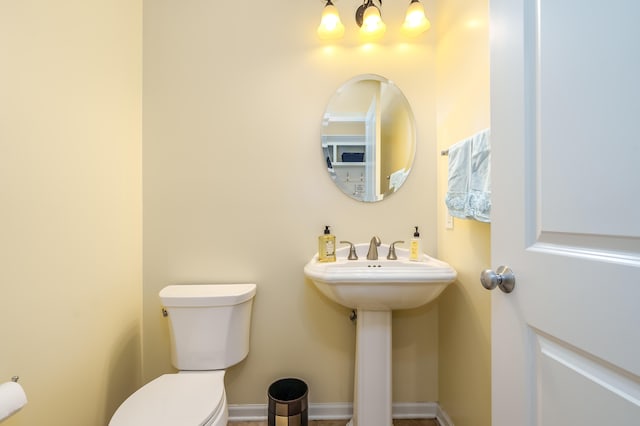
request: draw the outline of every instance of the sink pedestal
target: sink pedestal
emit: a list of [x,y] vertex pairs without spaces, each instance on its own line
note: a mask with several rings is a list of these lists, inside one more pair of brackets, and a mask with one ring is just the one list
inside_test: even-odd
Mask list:
[[353,417],[347,426],[392,426],[392,362],[391,346],[392,326],[392,311],[378,311],[358,309],[357,314],[356,337],[356,354],[353,411]]
[[[447,263],[422,253],[419,261],[409,261],[409,249],[396,248],[397,259],[386,259],[382,257],[376,260],[362,258],[354,259],[347,246],[336,250],[336,262],[320,262],[317,254],[305,265],[304,272],[324,295],[335,302],[352,309],[357,308],[356,352],[353,417],[347,426],[392,426],[392,357],[391,353],[392,319],[392,310],[417,308],[437,298],[447,285],[456,279],[457,272]],[[364,257],[370,244],[355,244],[357,256]],[[389,244],[381,244],[379,250],[388,253],[390,249]]]

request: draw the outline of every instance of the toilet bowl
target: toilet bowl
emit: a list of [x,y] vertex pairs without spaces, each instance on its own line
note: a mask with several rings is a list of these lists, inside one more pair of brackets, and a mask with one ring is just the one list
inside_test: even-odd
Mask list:
[[174,285],[166,287],[160,292],[160,298],[169,318],[172,363],[180,372],[162,375],[142,387],[123,402],[111,419],[109,426],[226,426],[228,418],[228,410],[224,382],[225,369],[243,360],[248,353],[251,311],[256,284],[215,284],[211,285]]
[[210,426],[223,426],[227,424],[227,406],[223,380],[225,371],[166,374],[153,380],[130,396],[118,409],[110,421],[109,426],[175,426],[179,425]]

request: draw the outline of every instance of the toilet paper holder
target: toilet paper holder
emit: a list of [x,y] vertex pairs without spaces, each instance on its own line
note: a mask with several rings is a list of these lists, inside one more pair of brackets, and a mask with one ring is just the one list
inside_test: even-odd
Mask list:
[[19,379],[19,376],[13,376],[11,379],[12,382],[16,382],[17,383]]

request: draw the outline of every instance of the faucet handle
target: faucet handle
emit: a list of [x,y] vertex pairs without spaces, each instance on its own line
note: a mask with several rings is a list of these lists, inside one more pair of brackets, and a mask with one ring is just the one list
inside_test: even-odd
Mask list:
[[349,241],[340,241],[341,244],[349,244],[350,246],[348,258],[348,260],[358,260],[358,257],[356,252],[355,247],[353,243]]
[[398,243],[404,243],[404,241],[403,241],[397,240],[399,241],[395,241],[390,245],[389,250],[387,257],[388,260],[397,260],[397,256],[395,250],[395,244]]

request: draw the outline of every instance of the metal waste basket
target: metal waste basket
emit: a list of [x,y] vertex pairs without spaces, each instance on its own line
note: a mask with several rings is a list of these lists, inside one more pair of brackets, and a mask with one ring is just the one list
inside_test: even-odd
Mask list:
[[304,381],[294,378],[285,378],[276,381],[269,386],[268,391],[268,426],[308,426],[308,386]]

